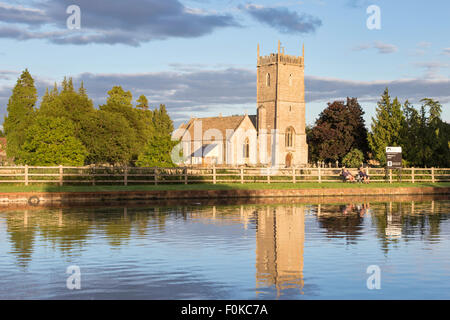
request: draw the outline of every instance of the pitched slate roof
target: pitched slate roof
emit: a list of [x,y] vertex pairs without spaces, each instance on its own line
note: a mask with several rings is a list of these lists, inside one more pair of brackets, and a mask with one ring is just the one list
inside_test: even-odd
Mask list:
[[[176,135],[181,137],[188,131],[193,141],[194,137],[194,121],[202,121],[202,138],[206,130],[213,129],[219,130],[224,138],[226,137],[226,131],[231,129],[232,130],[236,130],[244,119],[246,115],[237,115],[235,116],[229,116],[221,117],[223,116],[215,117],[197,118],[193,118],[186,124],[181,124]],[[256,115],[250,115],[249,117],[256,129]]]

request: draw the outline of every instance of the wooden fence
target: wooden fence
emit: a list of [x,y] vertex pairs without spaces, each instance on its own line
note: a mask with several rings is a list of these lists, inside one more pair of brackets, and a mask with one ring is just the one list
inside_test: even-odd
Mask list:
[[[144,167],[69,167],[65,166],[49,167],[25,166],[0,167],[0,184],[46,184],[71,185],[79,184],[100,185],[107,185],[116,184],[125,185],[152,184],[156,185],[162,184],[221,183],[263,183],[338,182],[342,181],[341,175],[341,168],[291,168],[277,169],[273,168],[231,167],[224,168],[220,167],[197,168],[187,167],[168,168]],[[413,183],[420,182],[450,182],[450,168],[405,168],[401,170],[389,170],[382,168],[367,168],[371,182],[409,182]],[[358,169],[349,169],[352,174],[356,175]]]

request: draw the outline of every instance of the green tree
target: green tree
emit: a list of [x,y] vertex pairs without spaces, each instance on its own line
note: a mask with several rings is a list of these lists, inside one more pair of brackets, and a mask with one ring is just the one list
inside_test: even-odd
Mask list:
[[167,112],[165,105],[161,104],[159,108],[155,109],[153,113],[153,120],[152,118],[154,128],[156,132],[160,133],[158,134],[166,135],[170,136],[174,130],[173,122]]
[[145,95],[141,95],[137,101],[139,103],[136,106],[136,108],[143,110],[148,110],[149,108],[148,101]]
[[7,115],[4,121],[4,131],[7,138],[7,153],[8,157],[15,159],[16,162],[22,162],[21,155],[23,143],[25,142],[26,130],[33,122],[34,116],[34,109],[37,99],[37,91],[34,83],[34,79],[26,68],[17,81],[7,105]]
[[176,141],[172,141],[170,135],[166,135],[156,134],[149,140],[143,151],[139,156],[136,162],[136,166],[151,167],[174,167],[175,165],[172,161],[171,157],[172,149],[179,143]]
[[76,166],[83,165],[87,152],[83,144],[74,135],[74,126],[72,122],[66,118],[58,117],[53,117],[39,116],[33,125],[26,130],[26,137],[23,146],[23,163],[30,165],[50,166],[53,165],[71,165]]
[[364,159],[364,157],[363,152],[357,149],[353,149],[343,158],[342,163],[344,166],[352,168],[359,168],[359,166],[363,165]]
[[81,140],[86,147],[88,152],[86,163],[109,164],[127,164],[131,159],[133,150],[130,141],[135,138],[134,133],[126,118],[119,114],[107,112],[103,110],[99,110],[90,117],[86,119],[82,126],[84,134],[81,136]]
[[105,105],[100,106],[100,110],[113,114],[124,117],[128,123],[128,127],[130,128],[130,133],[127,135],[129,139],[128,141],[131,151],[131,156],[129,161],[136,159],[138,155],[142,150],[142,146],[145,145],[149,137],[145,134],[146,128],[145,118],[141,117],[139,110],[133,108],[132,101],[132,95],[130,91],[125,91],[119,86],[114,86],[108,93],[109,96]]
[[447,167],[450,163],[450,152],[449,148],[450,134],[448,130],[449,125],[441,120],[441,115],[442,107],[439,102],[429,98],[421,99],[422,105],[418,111],[408,103],[404,107],[403,111],[405,115],[405,122],[403,132],[403,137],[402,141],[404,157],[408,165],[417,166],[436,166]]
[[372,118],[371,131],[368,136],[368,141],[373,155],[382,165],[386,164],[385,148],[388,146],[401,146],[403,127],[405,121],[401,107],[401,105],[397,98],[391,101],[387,87],[377,105],[376,112],[376,118]]

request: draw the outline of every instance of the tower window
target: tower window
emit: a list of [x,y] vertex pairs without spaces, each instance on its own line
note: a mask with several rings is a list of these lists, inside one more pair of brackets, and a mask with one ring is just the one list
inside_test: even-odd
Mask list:
[[266,86],[268,86],[269,88],[270,84],[270,75],[271,74],[267,73],[266,78]]
[[293,82],[293,77],[291,73],[289,76],[289,86],[292,86]]
[[295,133],[293,128],[292,127],[288,127],[285,134],[285,146],[289,148],[294,146],[294,133]]

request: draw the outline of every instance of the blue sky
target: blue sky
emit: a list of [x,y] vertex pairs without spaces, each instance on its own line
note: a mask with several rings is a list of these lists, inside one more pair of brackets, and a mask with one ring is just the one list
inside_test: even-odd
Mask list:
[[[305,43],[307,122],[312,124],[328,102],[347,97],[358,97],[366,113],[365,118],[368,127],[374,114],[376,102],[386,86],[390,88],[391,96],[397,96],[403,101],[408,98],[418,107],[420,98],[429,97],[437,99],[443,104],[443,119],[450,122],[450,18],[450,1],[436,0],[432,2],[397,0],[333,0],[274,1],[154,0],[64,0],[0,1],[0,104],[1,122],[6,112],[7,100],[19,74],[24,68],[28,68],[35,79],[40,95],[56,81],[60,83],[64,76],[73,77],[77,85],[82,79],[90,96],[97,106],[105,101],[107,91],[114,85],[121,85],[132,92],[135,99],[142,94],[146,95],[153,106],[164,102],[176,124],[193,116],[226,115],[247,113],[254,114],[256,107],[256,45],[260,43],[262,55],[269,54],[277,50],[277,41],[281,40],[287,54],[301,55],[301,45]],[[77,4],[81,10],[81,30],[69,30],[66,25],[68,5]],[[368,5],[378,5],[381,11],[381,30],[369,30],[366,25]]]

